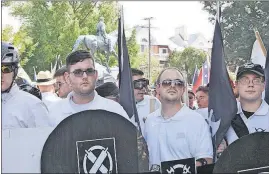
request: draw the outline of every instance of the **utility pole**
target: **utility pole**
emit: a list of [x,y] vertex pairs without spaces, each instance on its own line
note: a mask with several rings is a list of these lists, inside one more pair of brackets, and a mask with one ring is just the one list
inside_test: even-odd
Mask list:
[[142,27],[144,28],[148,28],[149,30],[149,35],[148,38],[149,36],[148,41],[149,52],[148,63],[148,79],[150,82],[150,72],[151,58],[151,19],[153,19],[153,17],[149,17],[142,19],[144,20],[148,20],[148,27]]

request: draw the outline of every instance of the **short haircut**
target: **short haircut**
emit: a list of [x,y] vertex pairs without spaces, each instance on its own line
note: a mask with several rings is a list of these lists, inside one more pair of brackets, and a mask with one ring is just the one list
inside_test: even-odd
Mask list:
[[90,52],[85,50],[78,50],[76,51],[75,51],[69,54],[66,59],[66,66],[69,71],[70,64],[71,65],[73,65],[79,62],[81,62],[85,60],[86,59],[91,59],[93,61],[93,65],[95,68],[95,64],[94,59]]
[[62,76],[64,76],[64,73],[68,71],[67,67],[65,66],[62,67],[56,71],[53,77],[54,78]]
[[182,73],[178,68],[173,67],[169,67],[164,69],[159,73],[159,74],[157,78],[157,81],[156,81],[158,85],[160,83],[161,75],[167,70],[175,70],[179,72],[184,79],[184,77]]
[[143,71],[140,70],[135,68],[133,68],[131,69],[132,73],[132,76],[137,76],[138,75],[143,76],[144,75]]
[[196,93],[200,91],[201,91],[207,94],[209,93],[209,87],[207,86],[199,86],[197,90],[196,89]]
[[195,96],[194,92],[190,90],[188,90],[188,94],[190,94],[194,96]]

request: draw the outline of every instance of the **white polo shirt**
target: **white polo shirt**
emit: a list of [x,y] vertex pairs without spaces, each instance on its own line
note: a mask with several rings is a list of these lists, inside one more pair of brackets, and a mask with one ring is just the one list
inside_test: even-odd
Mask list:
[[205,121],[206,120],[210,119],[208,118],[209,112],[208,111],[208,107],[206,108],[199,108],[196,110],[195,111],[204,117]]
[[184,105],[173,117],[165,120],[161,115],[161,109],[159,109],[148,116],[145,125],[145,139],[147,143],[149,152],[149,161],[150,165],[155,164],[159,165],[163,161],[176,160],[189,158],[193,158],[193,157],[197,159],[202,158],[213,158],[213,153],[212,142],[209,127],[205,120],[201,115]]
[[44,102],[48,109],[50,111],[52,107],[53,107],[55,103],[61,100],[62,100],[62,99],[58,97],[55,93],[49,92],[45,92],[41,93],[42,97],[42,101]]
[[155,97],[147,95],[144,95],[144,99],[136,104],[136,106],[138,114],[139,119],[142,132],[143,137],[144,135],[144,125],[145,125],[144,121],[146,118],[150,113],[150,102],[151,98],[153,103],[154,101],[154,108],[153,112],[154,111],[161,107],[161,104],[159,100]]
[[[269,132],[269,105],[263,100],[260,106],[256,112],[251,116],[248,119],[244,114],[242,110],[241,105],[238,101],[238,110],[237,114],[241,114],[240,115],[247,127],[249,131],[249,133],[262,132]],[[230,144],[236,140],[238,139],[238,137],[232,127],[231,126],[228,130],[228,131],[226,134],[226,138],[228,142],[228,144]]]
[[128,120],[132,122],[134,124],[129,118],[126,112],[120,104],[112,100],[101,97],[96,91],[94,91],[95,95],[93,100],[91,102],[84,104],[75,104],[72,100],[73,91],[68,94],[67,98],[63,99],[55,104],[51,109],[49,113],[49,117],[52,125],[56,126],[63,120],[69,116],[76,113],[87,110],[104,110],[112,112],[120,115],[124,117]]

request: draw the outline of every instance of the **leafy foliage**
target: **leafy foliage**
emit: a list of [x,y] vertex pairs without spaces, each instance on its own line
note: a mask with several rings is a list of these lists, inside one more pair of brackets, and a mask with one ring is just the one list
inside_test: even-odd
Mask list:
[[[269,23],[269,2],[263,1],[231,1],[233,2],[220,1],[220,6],[222,7],[221,16],[221,25],[223,37],[224,41],[225,57],[229,64],[235,64],[239,65],[249,60],[250,60],[252,48],[253,44],[256,39],[253,29],[257,28],[267,49],[269,45],[269,29],[268,31]],[[216,9],[216,1],[203,1],[204,8],[203,9],[211,15],[209,19],[212,23],[215,21]]]
[[196,64],[198,68],[202,66],[202,65],[206,59],[207,55],[204,51],[191,47],[187,47],[189,48],[185,48],[182,52],[173,51],[169,58],[169,63],[171,67],[175,67],[182,71],[184,71],[187,73],[188,81],[190,84],[194,73],[195,68]]

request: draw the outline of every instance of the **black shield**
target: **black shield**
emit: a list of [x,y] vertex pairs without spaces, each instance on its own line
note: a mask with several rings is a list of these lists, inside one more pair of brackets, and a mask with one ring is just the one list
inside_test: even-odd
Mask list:
[[269,133],[265,132],[259,132],[251,134],[242,137],[234,142],[230,145],[228,147],[222,154],[216,163],[214,168],[213,173],[236,173],[239,171],[249,169],[258,168],[262,167],[269,166]]
[[71,115],[61,122],[53,131],[48,138],[43,148],[41,159],[41,173],[85,173],[85,171],[99,173],[105,173],[105,171],[113,173],[137,173],[138,168],[137,147],[137,134],[136,127],[130,122],[120,115],[106,111],[100,110],[93,110],[89,111],[85,111]]

